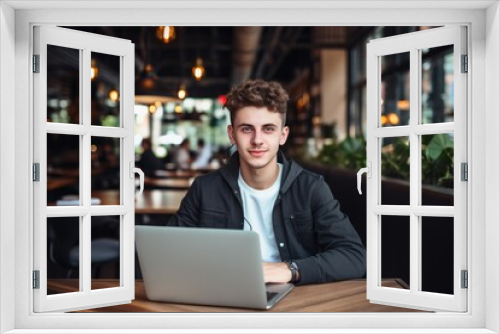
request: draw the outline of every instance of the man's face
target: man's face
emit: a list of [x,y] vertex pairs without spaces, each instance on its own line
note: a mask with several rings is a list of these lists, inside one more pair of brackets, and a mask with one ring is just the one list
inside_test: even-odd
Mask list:
[[286,141],[289,131],[288,127],[283,127],[282,120],[279,113],[270,111],[265,107],[257,107],[249,106],[241,109],[237,112],[233,124],[228,126],[228,135],[232,144],[236,144],[240,158],[240,164],[242,168],[259,169],[266,167],[271,163],[278,161],[276,157],[280,145],[283,145]]

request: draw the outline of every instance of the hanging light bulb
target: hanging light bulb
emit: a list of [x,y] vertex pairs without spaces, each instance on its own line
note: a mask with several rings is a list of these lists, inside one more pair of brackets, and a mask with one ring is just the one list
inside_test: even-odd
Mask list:
[[168,43],[174,40],[176,36],[175,33],[175,28],[172,26],[158,26],[156,32],[156,37],[164,43]]
[[180,87],[177,94],[179,99],[182,100],[186,97],[187,93],[184,85],[180,85]]
[[98,76],[99,70],[96,64],[96,60],[94,59],[92,59],[91,62],[91,81],[94,81],[97,76]]
[[115,88],[114,88],[110,90],[109,95],[109,99],[114,102],[118,101],[119,97],[119,93],[117,89]]
[[150,114],[154,114],[157,110],[157,108],[155,104],[151,104],[150,106],[149,104],[149,112]]
[[147,64],[141,74],[142,79],[141,81],[141,85],[144,89],[149,90],[153,89],[155,86],[157,77],[152,65],[151,64]]
[[203,77],[205,73],[205,68],[204,68],[202,59],[199,56],[196,60],[196,63],[194,67],[193,65],[192,71],[193,75],[197,81],[200,81]]

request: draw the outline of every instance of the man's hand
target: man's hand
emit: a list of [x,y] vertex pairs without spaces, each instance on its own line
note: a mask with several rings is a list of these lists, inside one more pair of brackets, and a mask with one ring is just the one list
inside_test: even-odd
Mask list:
[[287,264],[283,262],[264,262],[263,267],[264,277],[265,283],[285,283],[289,282],[292,278],[292,274]]

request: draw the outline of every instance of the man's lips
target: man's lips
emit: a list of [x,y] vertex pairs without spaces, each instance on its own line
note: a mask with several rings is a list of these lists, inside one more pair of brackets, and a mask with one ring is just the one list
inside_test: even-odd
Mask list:
[[264,150],[251,150],[249,151],[250,155],[251,155],[255,157],[259,157],[264,155],[266,151]]

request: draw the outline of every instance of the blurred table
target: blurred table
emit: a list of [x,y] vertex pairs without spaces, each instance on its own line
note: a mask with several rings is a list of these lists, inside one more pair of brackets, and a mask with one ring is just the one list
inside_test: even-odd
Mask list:
[[153,178],[145,177],[144,184],[145,188],[154,189],[181,189],[185,190],[189,189],[194,179],[195,178]]
[[[143,195],[136,195],[135,206],[135,214],[175,214],[179,209],[181,201],[185,196],[188,190],[144,190]],[[101,205],[119,205],[119,190],[99,190],[92,192],[92,197],[101,199]]]
[[[370,303],[366,298],[366,280],[360,279],[329,283],[301,286],[296,287],[281,301],[275,307],[268,311],[257,311],[258,312],[385,312],[421,312],[416,310],[375,304]],[[91,309],[82,312],[257,312],[251,309],[227,307],[205,306],[151,301],[146,298],[143,280],[136,280],[135,287],[135,300],[128,304]],[[50,279],[47,284],[48,290],[53,293],[73,292],[78,286],[78,279]],[[117,280],[103,279],[94,279],[91,285],[97,288],[104,288],[115,286]],[[395,288],[403,288],[396,279],[383,279],[383,285]]]
[[47,180],[47,191],[51,191],[70,186],[78,184],[79,179],[78,178],[70,177],[48,177]]
[[185,178],[190,179],[188,178],[193,178],[202,174],[204,173],[198,170],[156,170],[154,173],[155,176],[159,178],[181,178],[179,179]]

